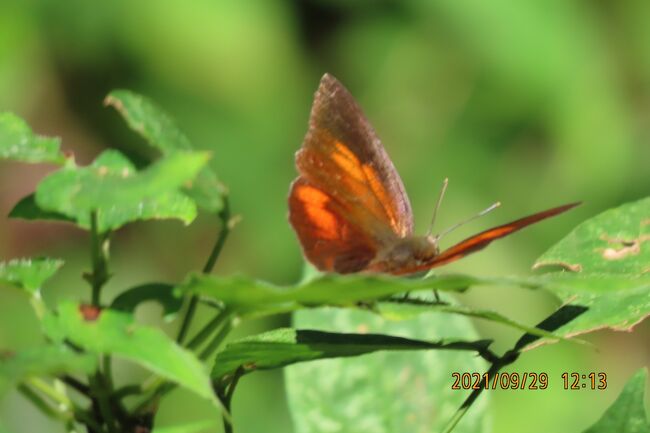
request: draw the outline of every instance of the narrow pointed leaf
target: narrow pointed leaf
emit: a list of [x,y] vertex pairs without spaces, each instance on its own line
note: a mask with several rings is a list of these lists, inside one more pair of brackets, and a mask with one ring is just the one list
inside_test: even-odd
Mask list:
[[379,334],[366,334],[336,333],[311,330],[301,330],[290,328],[282,328],[242,339],[228,344],[225,349],[217,354],[211,375],[215,382],[233,374],[239,369],[244,373],[282,367],[300,362],[312,361],[322,359],[357,356],[384,350],[400,351],[429,350],[433,349],[462,350],[478,352],[487,349],[491,340],[482,340],[470,342],[464,341],[424,341]]
[[644,402],[644,392],[648,375],[647,369],[644,368],[638,371],[627,383],[616,401],[609,407],[596,424],[583,432],[586,433],[645,433],[650,432],[650,420],[646,412]]
[[180,219],[187,224],[196,216],[196,208],[192,201],[178,190],[184,184],[191,181],[207,160],[207,155],[200,153],[179,153],[161,160],[140,172],[118,151],[109,150],[102,153],[89,167],[78,167],[69,165],[49,175],[39,184],[36,194],[36,205],[46,211],[55,212],[75,219],[82,228],[90,228],[90,211],[98,211],[98,229],[102,232],[115,229],[134,220],[170,218]]
[[[196,149],[187,137],[175,124],[171,117],[146,97],[127,90],[115,90],[108,95],[105,100],[105,105],[114,107],[125,120],[130,128],[139,134],[152,146],[158,149],[165,155],[169,155],[179,151],[190,151]],[[223,206],[223,197],[227,192],[213,171],[206,167],[199,173],[191,187],[187,191],[189,196],[193,198],[200,207],[214,213],[218,212]]]
[[2,112],[0,115],[0,159],[8,159],[21,162],[34,163],[48,163],[63,164],[65,161],[65,157],[60,150],[60,140],[56,138],[44,137],[34,134],[31,129],[23,119],[9,112]]
[[136,324],[131,314],[109,310],[97,310],[96,307],[82,306],[69,302],[60,304],[57,315],[48,315],[44,321],[44,327],[48,336],[55,341],[67,340],[89,352],[97,354],[110,354],[128,359],[194,392],[202,397],[214,400],[208,375],[200,361],[190,352],[182,348],[159,329]]
[[461,291],[480,281],[472,277],[461,275],[447,275],[424,279],[410,279],[381,276],[357,275],[349,276],[325,275],[292,287],[278,287],[269,283],[242,276],[222,277],[196,274],[190,277],[187,282],[179,287],[179,291],[213,298],[242,313],[269,314],[290,311],[301,308],[325,305],[351,305],[361,301],[368,301],[404,292],[429,289]]
[[5,351],[0,353],[0,396],[11,386],[18,383],[27,378],[37,376],[47,376],[67,373],[89,373],[95,370],[96,358],[91,355],[78,353],[62,345],[45,345],[22,350],[17,352]]
[[63,264],[62,260],[46,258],[39,258],[35,259],[16,259],[5,262],[0,262],[0,284],[12,285],[26,291],[31,294],[35,293],[41,288],[45,281],[52,277],[60,268]]

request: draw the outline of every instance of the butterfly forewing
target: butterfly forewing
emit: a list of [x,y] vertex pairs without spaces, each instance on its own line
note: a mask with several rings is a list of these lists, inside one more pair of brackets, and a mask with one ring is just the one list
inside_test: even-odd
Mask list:
[[[327,74],[322,79],[313,103],[308,132],[301,148],[296,155],[296,165],[300,174],[292,186],[289,199],[290,221],[297,233],[307,257],[321,270],[335,270],[339,272],[355,272],[361,270],[376,254],[377,250],[399,238],[411,235],[413,226],[412,211],[401,180],[376,134],[351,94],[333,77]],[[336,231],[323,236],[324,221],[332,221]],[[305,191],[318,191],[321,197],[313,201]],[[327,198],[327,205],[323,208],[320,204],[323,197]]]

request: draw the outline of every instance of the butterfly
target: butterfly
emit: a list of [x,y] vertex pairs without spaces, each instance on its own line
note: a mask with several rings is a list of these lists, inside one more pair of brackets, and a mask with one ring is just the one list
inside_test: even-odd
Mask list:
[[[403,275],[425,271],[457,260],[484,248],[493,241],[515,232],[527,226],[571,209],[580,203],[573,203],[543,211],[484,231],[468,238],[441,252],[439,245],[440,235],[414,236],[412,210],[401,179],[374,130],[350,92],[333,75],[325,74],[321,80],[312,105],[308,131],[301,148],[296,154],[295,161],[299,175],[292,183],[289,196],[289,220],[298,237],[306,258],[321,271],[345,273],[367,272]],[[438,201],[439,207],[446,185],[446,180]],[[478,215],[486,213],[498,205],[497,203]]]

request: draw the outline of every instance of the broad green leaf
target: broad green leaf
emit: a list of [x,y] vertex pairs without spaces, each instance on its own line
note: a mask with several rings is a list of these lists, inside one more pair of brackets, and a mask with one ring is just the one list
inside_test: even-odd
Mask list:
[[60,213],[41,209],[36,202],[35,194],[30,194],[19,201],[10,212],[8,216],[11,218],[18,218],[28,220],[49,220],[69,222],[75,223],[75,219]]
[[[463,351],[429,350],[415,353],[384,351],[353,358],[339,358],[296,364],[286,368],[285,373],[289,404],[296,433],[320,433],[324,432],[355,433],[365,431],[376,433],[411,432],[440,432],[470,391],[451,390],[453,372],[484,372],[487,365],[473,353]],[[468,318],[435,314],[422,314],[409,321],[387,321],[375,314],[357,310],[322,309],[297,312],[294,317],[296,327],[335,332],[379,333],[420,340],[465,338],[474,339],[476,335]],[[490,431],[489,422],[485,415],[488,394],[483,394],[456,428],[454,433],[486,433]]]
[[0,284],[5,284],[14,286],[24,290],[34,295],[42,286],[44,282],[53,276],[63,264],[62,260],[46,258],[38,258],[36,259],[16,259],[5,262],[0,262]]
[[384,276],[354,275],[349,276],[331,275],[324,275],[292,287],[280,287],[244,276],[221,277],[212,275],[195,274],[190,277],[188,281],[179,287],[179,291],[209,297],[222,302],[232,309],[244,314],[268,314],[291,311],[304,307],[314,307],[324,305],[350,305],[363,301],[369,301],[403,292],[428,289],[461,291],[480,280],[462,275],[446,275],[424,279],[409,279]]
[[258,370],[278,368],[297,363],[322,359],[357,356],[384,350],[402,351],[429,350],[433,349],[462,350],[478,352],[487,349],[491,340],[481,340],[473,342],[463,341],[427,341],[377,334],[336,333],[310,330],[299,330],[291,328],[282,328],[239,340],[228,344],[225,349],[217,354],[211,376],[217,382],[233,374],[240,369],[243,374]]
[[165,319],[170,320],[176,315],[181,308],[183,303],[182,298],[174,296],[174,292],[175,286],[163,283],[150,283],[134,287],[123,292],[114,299],[111,305],[112,309],[133,313],[139,304],[148,301],[156,301],[163,307]]
[[10,386],[30,377],[55,375],[65,373],[89,373],[95,370],[96,358],[91,355],[78,353],[62,345],[46,345],[13,352],[0,352],[0,395],[7,390]]
[[67,340],[89,352],[99,354],[110,354],[128,359],[208,399],[214,399],[208,375],[203,365],[192,353],[182,348],[159,329],[136,324],[131,314],[105,309],[100,312],[89,306],[81,306],[71,302],[65,302],[60,305],[56,316],[51,314],[46,317],[43,323],[47,336],[56,341]]
[[646,369],[641,369],[628,381],[621,393],[615,402],[609,407],[596,424],[583,432],[586,433],[646,433],[650,432],[650,420],[645,410],[643,397],[647,379],[648,373]]
[[556,294],[562,302],[588,307],[588,311],[566,325],[557,330],[556,334],[567,336],[571,336],[598,330],[606,327],[620,331],[629,330],[642,321],[650,315],[650,275],[632,276],[605,274],[576,274],[563,272],[544,275],[523,280],[522,284],[528,283],[533,287],[543,288]]
[[189,423],[160,427],[155,426],[151,433],[191,433],[204,431],[211,428],[215,427],[215,421],[206,420],[204,421],[200,421]]
[[[142,136],[152,146],[158,149],[165,155],[169,155],[179,151],[190,151],[196,149],[186,136],[175,124],[169,115],[162,110],[146,97],[127,90],[114,90],[105,99],[105,105],[114,107],[125,120],[130,128]],[[200,172],[187,192],[196,202],[199,206],[211,212],[218,212],[223,206],[223,197],[227,192],[225,188],[214,173],[207,167]]]
[[585,274],[590,273],[628,275],[634,276],[650,272],[650,197],[634,202],[625,204],[617,208],[608,210],[580,224],[567,236],[548,250],[537,261],[533,267],[560,266],[568,270]]
[[120,153],[114,150],[106,150],[88,167],[78,167],[69,165],[51,174],[41,181],[36,192],[36,204],[42,209],[62,214],[75,219],[82,228],[90,228],[90,211],[98,211],[98,230],[102,232],[115,229],[131,221],[149,219],[172,218],[180,219],[187,224],[196,216],[196,209],[193,201],[177,190],[184,184],[191,181],[207,160],[207,155],[200,153],[178,153],[163,159],[140,172]]
[[8,159],[22,162],[35,163],[48,163],[63,164],[65,161],[65,156],[59,151],[60,141],[58,138],[52,138],[39,136],[33,133],[31,129],[23,119],[9,112],[0,113],[0,159]]

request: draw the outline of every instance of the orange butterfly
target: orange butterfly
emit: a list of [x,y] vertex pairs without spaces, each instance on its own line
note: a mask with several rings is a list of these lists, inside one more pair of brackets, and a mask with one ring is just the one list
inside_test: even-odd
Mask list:
[[[412,210],[401,180],[375,132],[359,106],[347,89],[333,76],[326,74],[322,78],[313,103],[308,131],[301,148],[296,155],[296,165],[300,174],[292,183],[289,199],[289,219],[302,245],[305,256],[320,270],[341,273],[351,273],[365,271],[402,275],[423,271],[452,262],[485,247],[492,241],[506,236],[536,222],[561,213],[579,204],[574,203],[547,210],[479,233],[441,252],[438,246],[440,235],[414,236]],[[439,205],[446,186],[446,180],[438,201]],[[483,214],[496,207],[497,203],[479,214]]]

